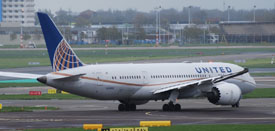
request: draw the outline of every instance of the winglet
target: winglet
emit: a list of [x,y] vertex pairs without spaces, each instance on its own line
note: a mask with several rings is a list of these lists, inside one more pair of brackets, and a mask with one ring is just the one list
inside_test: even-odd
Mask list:
[[228,79],[236,77],[244,74],[249,72],[249,69],[248,68],[244,68],[242,71],[235,73],[223,76],[219,78],[214,80],[214,83],[216,83],[227,80]]

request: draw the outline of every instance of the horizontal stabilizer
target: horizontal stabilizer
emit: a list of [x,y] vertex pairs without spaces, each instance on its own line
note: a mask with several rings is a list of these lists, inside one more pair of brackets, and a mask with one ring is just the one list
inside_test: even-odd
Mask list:
[[54,80],[63,81],[74,81],[79,80],[80,77],[85,75],[87,74],[76,74],[78,75],[67,76],[59,78],[54,79]]
[[1,72],[0,70],[0,76],[8,77],[21,78],[36,79],[42,76],[44,75],[32,74],[26,73],[22,73],[8,72]]

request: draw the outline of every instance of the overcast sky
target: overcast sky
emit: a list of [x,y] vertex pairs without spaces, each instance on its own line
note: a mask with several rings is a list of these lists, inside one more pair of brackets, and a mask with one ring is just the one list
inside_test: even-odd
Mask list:
[[71,9],[74,12],[80,12],[88,9],[96,11],[101,9],[105,10],[112,9],[124,10],[129,9],[134,9],[147,12],[152,10],[157,6],[161,5],[164,9],[173,8],[180,10],[184,7],[190,6],[198,6],[204,9],[218,9],[223,10],[223,9],[228,7],[228,5],[236,9],[244,9],[248,10],[252,9],[254,5],[261,9],[274,9],[275,4],[275,0],[35,0],[36,5],[36,9],[50,9],[54,12],[62,8],[63,9],[67,10]]

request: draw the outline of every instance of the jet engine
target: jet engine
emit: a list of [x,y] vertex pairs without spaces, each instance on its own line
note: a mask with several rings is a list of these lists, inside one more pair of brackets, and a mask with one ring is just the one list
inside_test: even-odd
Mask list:
[[207,93],[207,95],[209,102],[210,102],[217,105],[233,105],[237,103],[238,103],[241,98],[241,94],[242,94],[240,89],[237,85],[230,83],[219,83],[221,84],[216,84],[212,89],[212,91]]

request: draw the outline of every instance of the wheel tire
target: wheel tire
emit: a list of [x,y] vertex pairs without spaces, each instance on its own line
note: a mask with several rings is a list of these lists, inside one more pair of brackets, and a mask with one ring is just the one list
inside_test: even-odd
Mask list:
[[129,104],[125,104],[125,111],[130,111],[131,109]]
[[180,104],[176,104],[175,107],[175,111],[180,111],[181,109],[181,105]]
[[235,105],[236,108],[239,108],[239,104],[240,105],[238,101]]
[[135,104],[131,104],[130,107],[130,111],[136,111],[136,105]]
[[169,111],[169,105],[168,104],[164,104],[163,107],[163,111]]
[[123,104],[119,104],[118,109],[120,111],[125,111],[126,110],[126,106]]
[[169,111],[174,111],[175,109],[175,105],[173,104],[169,104]]
[[240,105],[238,101],[237,103],[231,106],[234,108],[239,108],[239,104]]

